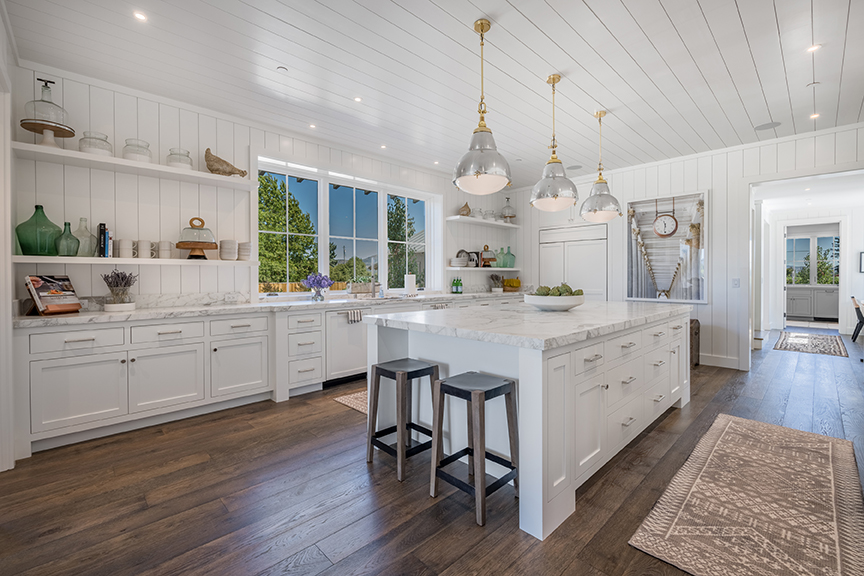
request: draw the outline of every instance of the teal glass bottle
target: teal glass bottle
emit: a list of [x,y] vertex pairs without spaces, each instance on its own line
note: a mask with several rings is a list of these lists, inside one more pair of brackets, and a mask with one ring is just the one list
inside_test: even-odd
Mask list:
[[80,245],[80,240],[72,234],[70,222],[65,222],[63,233],[55,241],[58,256],[76,256]]
[[94,257],[97,249],[98,243],[96,236],[91,233],[88,228],[88,218],[80,218],[78,229],[72,234],[80,241],[77,256],[82,257]]
[[61,229],[47,218],[42,205],[36,205],[33,216],[28,220],[16,226],[16,235],[22,250],[23,255],[50,256],[57,256],[55,241],[61,234]]
[[508,246],[506,256],[506,267],[511,268],[515,268],[515,255],[511,252],[511,248],[512,247]]

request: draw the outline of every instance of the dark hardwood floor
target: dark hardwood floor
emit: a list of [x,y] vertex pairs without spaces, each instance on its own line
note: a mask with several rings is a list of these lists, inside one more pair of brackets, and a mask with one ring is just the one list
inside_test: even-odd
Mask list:
[[372,466],[365,463],[365,416],[331,399],[364,386],[360,381],[277,404],[261,403],[39,453],[0,476],[0,575],[153,575],[158,574],[265,575],[446,574],[611,575],[684,574],[626,544],[717,414],[722,412],[855,441],[858,461],[864,463],[864,348],[844,337],[850,359],[771,350],[779,333],[773,332],[762,351],[754,352],[752,370],[748,373],[703,366],[693,372],[691,404],[681,410],[671,410],[578,491],[576,513],[543,543],[518,530],[518,502],[509,486],[489,497],[487,526],[476,527],[471,498],[444,484],[437,500],[428,497],[428,453],[410,460],[406,482],[396,482],[394,460],[378,453]]

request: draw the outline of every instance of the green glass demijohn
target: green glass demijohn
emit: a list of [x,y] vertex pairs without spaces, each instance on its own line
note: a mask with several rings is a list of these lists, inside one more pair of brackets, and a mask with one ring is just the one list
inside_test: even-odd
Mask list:
[[80,245],[80,240],[73,235],[70,222],[65,222],[63,233],[55,241],[58,256],[76,256]]
[[23,255],[50,256],[57,256],[57,250],[55,242],[61,234],[61,229],[47,218],[42,205],[36,205],[34,213],[30,219],[16,226],[16,233]]

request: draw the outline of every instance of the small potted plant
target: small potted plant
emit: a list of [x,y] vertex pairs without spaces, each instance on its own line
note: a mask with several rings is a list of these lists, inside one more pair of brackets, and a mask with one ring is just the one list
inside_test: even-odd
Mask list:
[[378,285],[379,285],[371,275],[362,275],[360,276],[356,276],[349,281],[348,292],[352,294],[374,294]]
[[492,284],[491,292],[496,293],[503,293],[504,289],[503,288],[503,276],[496,274],[490,274],[490,280]]
[[313,293],[312,298],[313,301],[324,301],[323,290],[328,288],[333,285],[334,281],[327,276],[317,272],[307,276],[305,280],[301,281],[301,284],[307,288],[311,289]]
[[135,303],[133,295],[129,293],[131,288],[136,282],[139,275],[123,272],[116,269],[110,274],[103,274],[101,275],[109,290],[110,295],[106,297],[103,305],[105,312],[118,312],[135,310]]

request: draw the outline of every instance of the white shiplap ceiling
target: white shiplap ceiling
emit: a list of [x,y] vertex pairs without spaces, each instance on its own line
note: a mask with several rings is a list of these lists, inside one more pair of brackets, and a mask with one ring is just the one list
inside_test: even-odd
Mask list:
[[[559,153],[566,165],[584,165],[569,176],[585,175],[596,167],[597,109],[610,110],[604,122],[604,164],[609,169],[859,122],[864,102],[864,0],[182,0],[5,0],[20,58],[202,106],[415,165],[448,173],[466,149],[477,120],[476,109],[479,92],[479,39],[471,25],[482,16],[493,22],[486,44],[487,121],[512,167],[516,187],[536,182],[548,156],[551,116],[550,90],[544,79],[553,71],[563,75],[557,94]],[[782,123],[777,129],[754,131],[754,126],[773,121]],[[133,11],[146,13],[146,23],[135,20]]]

